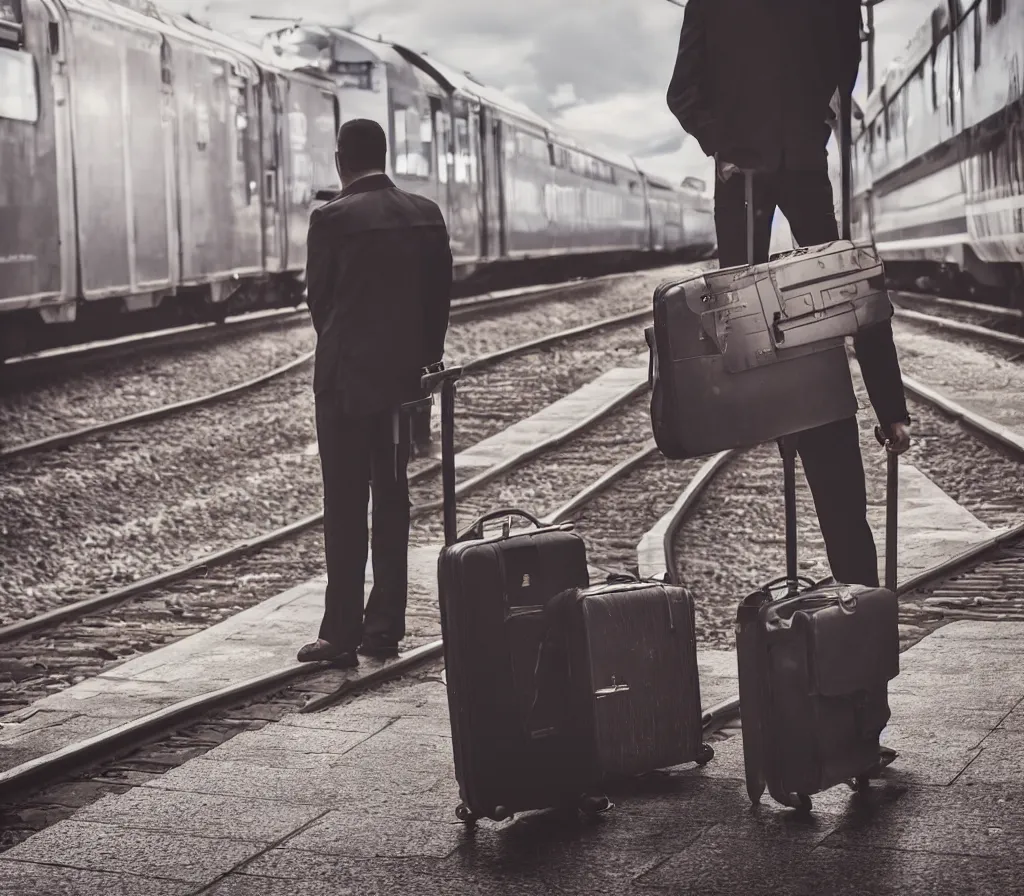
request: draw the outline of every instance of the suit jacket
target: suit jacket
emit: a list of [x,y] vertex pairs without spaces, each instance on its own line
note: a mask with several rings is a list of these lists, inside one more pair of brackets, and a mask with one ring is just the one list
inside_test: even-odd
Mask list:
[[744,168],[761,171],[825,169],[827,163],[825,147],[829,137],[830,100],[837,88],[852,93],[861,59],[861,0],[689,0],[685,11],[675,67],[667,93],[667,104],[686,132],[696,138],[704,152]]
[[398,189],[386,174],[364,176],[312,213],[308,235],[307,300],[317,337],[313,391],[318,394],[330,390],[341,392],[347,412],[367,415],[389,410],[420,395],[419,380],[421,368],[441,359],[449,317],[452,276],[452,257],[446,225],[437,204],[426,198]]

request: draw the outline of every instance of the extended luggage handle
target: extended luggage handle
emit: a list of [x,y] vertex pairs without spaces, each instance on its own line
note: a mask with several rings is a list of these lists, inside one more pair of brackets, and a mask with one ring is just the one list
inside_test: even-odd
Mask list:
[[451,546],[458,538],[455,495],[454,416],[456,384],[464,369],[460,366],[445,368],[443,360],[425,368],[420,380],[421,389],[428,393],[433,393],[440,385],[441,391],[442,478],[445,543]]
[[516,517],[525,519],[539,529],[544,528],[544,524],[536,517],[528,512],[517,508],[502,508],[484,514],[472,523],[458,536],[457,540],[462,541],[483,538],[483,528],[486,523],[503,518],[507,518],[507,522],[502,533],[507,536],[510,525],[511,518]]
[[886,508],[885,587],[889,590],[895,592],[897,587],[898,515],[899,472],[899,460],[897,455],[887,449],[890,441],[882,426],[876,424],[875,431],[876,440],[886,449],[887,467]]

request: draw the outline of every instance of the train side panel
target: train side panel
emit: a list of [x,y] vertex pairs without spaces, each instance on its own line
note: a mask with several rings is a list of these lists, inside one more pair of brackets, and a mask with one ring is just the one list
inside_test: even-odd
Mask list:
[[260,204],[237,158],[250,138],[247,126],[241,140],[236,119],[237,109],[231,83],[235,78],[248,82],[255,74],[247,70],[234,72],[230,61],[201,46],[174,41],[171,50],[178,119],[177,138],[181,227],[181,264],[183,285],[227,282],[231,276],[255,275],[262,273],[262,247],[259,235]]
[[73,210],[61,207],[58,182],[63,175],[58,145],[58,122],[52,77],[53,61],[48,36],[51,17],[39,0],[25,0],[19,14],[13,7],[0,6],[0,81],[4,86],[0,94],[0,309],[7,310],[60,302],[71,297],[74,291],[67,265],[61,262],[61,212],[67,221]]
[[565,217],[576,212],[576,196],[556,181],[552,183],[552,170],[547,140],[545,136],[511,122],[506,122],[503,182],[505,189],[505,204],[507,211],[507,258],[517,258],[549,255],[558,239],[558,227],[565,226]]

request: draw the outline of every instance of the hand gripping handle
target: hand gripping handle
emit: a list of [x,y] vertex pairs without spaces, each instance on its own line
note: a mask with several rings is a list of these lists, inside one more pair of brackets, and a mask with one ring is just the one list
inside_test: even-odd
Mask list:
[[[897,455],[887,450],[886,524],[885,543],[885,588],[895,592],[897,587],[898,512],[899,475],[898,470],[899,460]],[[884,447],[888,445],[889,440],[882,426],[875,426],[876,440]]]

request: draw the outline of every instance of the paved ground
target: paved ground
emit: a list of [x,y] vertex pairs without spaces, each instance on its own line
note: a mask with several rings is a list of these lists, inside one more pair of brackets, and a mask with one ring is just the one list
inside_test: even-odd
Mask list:
[[[257,732],[243,733],[209,753],[124,794],[106,798],[5,853],[0,861],[4,892],[26,896],[207,893],[227,896],[336,896],[340,894],[569,893],[590,896],[650,891],[737,894],[1008,894],[1018,891],[1024,868],[1024,766],[1024,624],[962,622],[948,626],[902,655],[903,672],[890,688],[895,723],[887,739],[902,755],[865,797],[839,787],[817,797],[814,818],[801,821],[766,798],[753,813],[743,790],[740,738],[716,742],[717,757],[704,769],[682,767],[614,794],[616,809],[592,823],[566,824],[545,813],[527,814],[500,825],[484,822],[471,837],[451,815],[457,801],[444,687],[435,675],[391,686],[323,713],[290,716]],[[705,703],[730,690],[731,656],[721,652],[701,665],[708,687]]]

